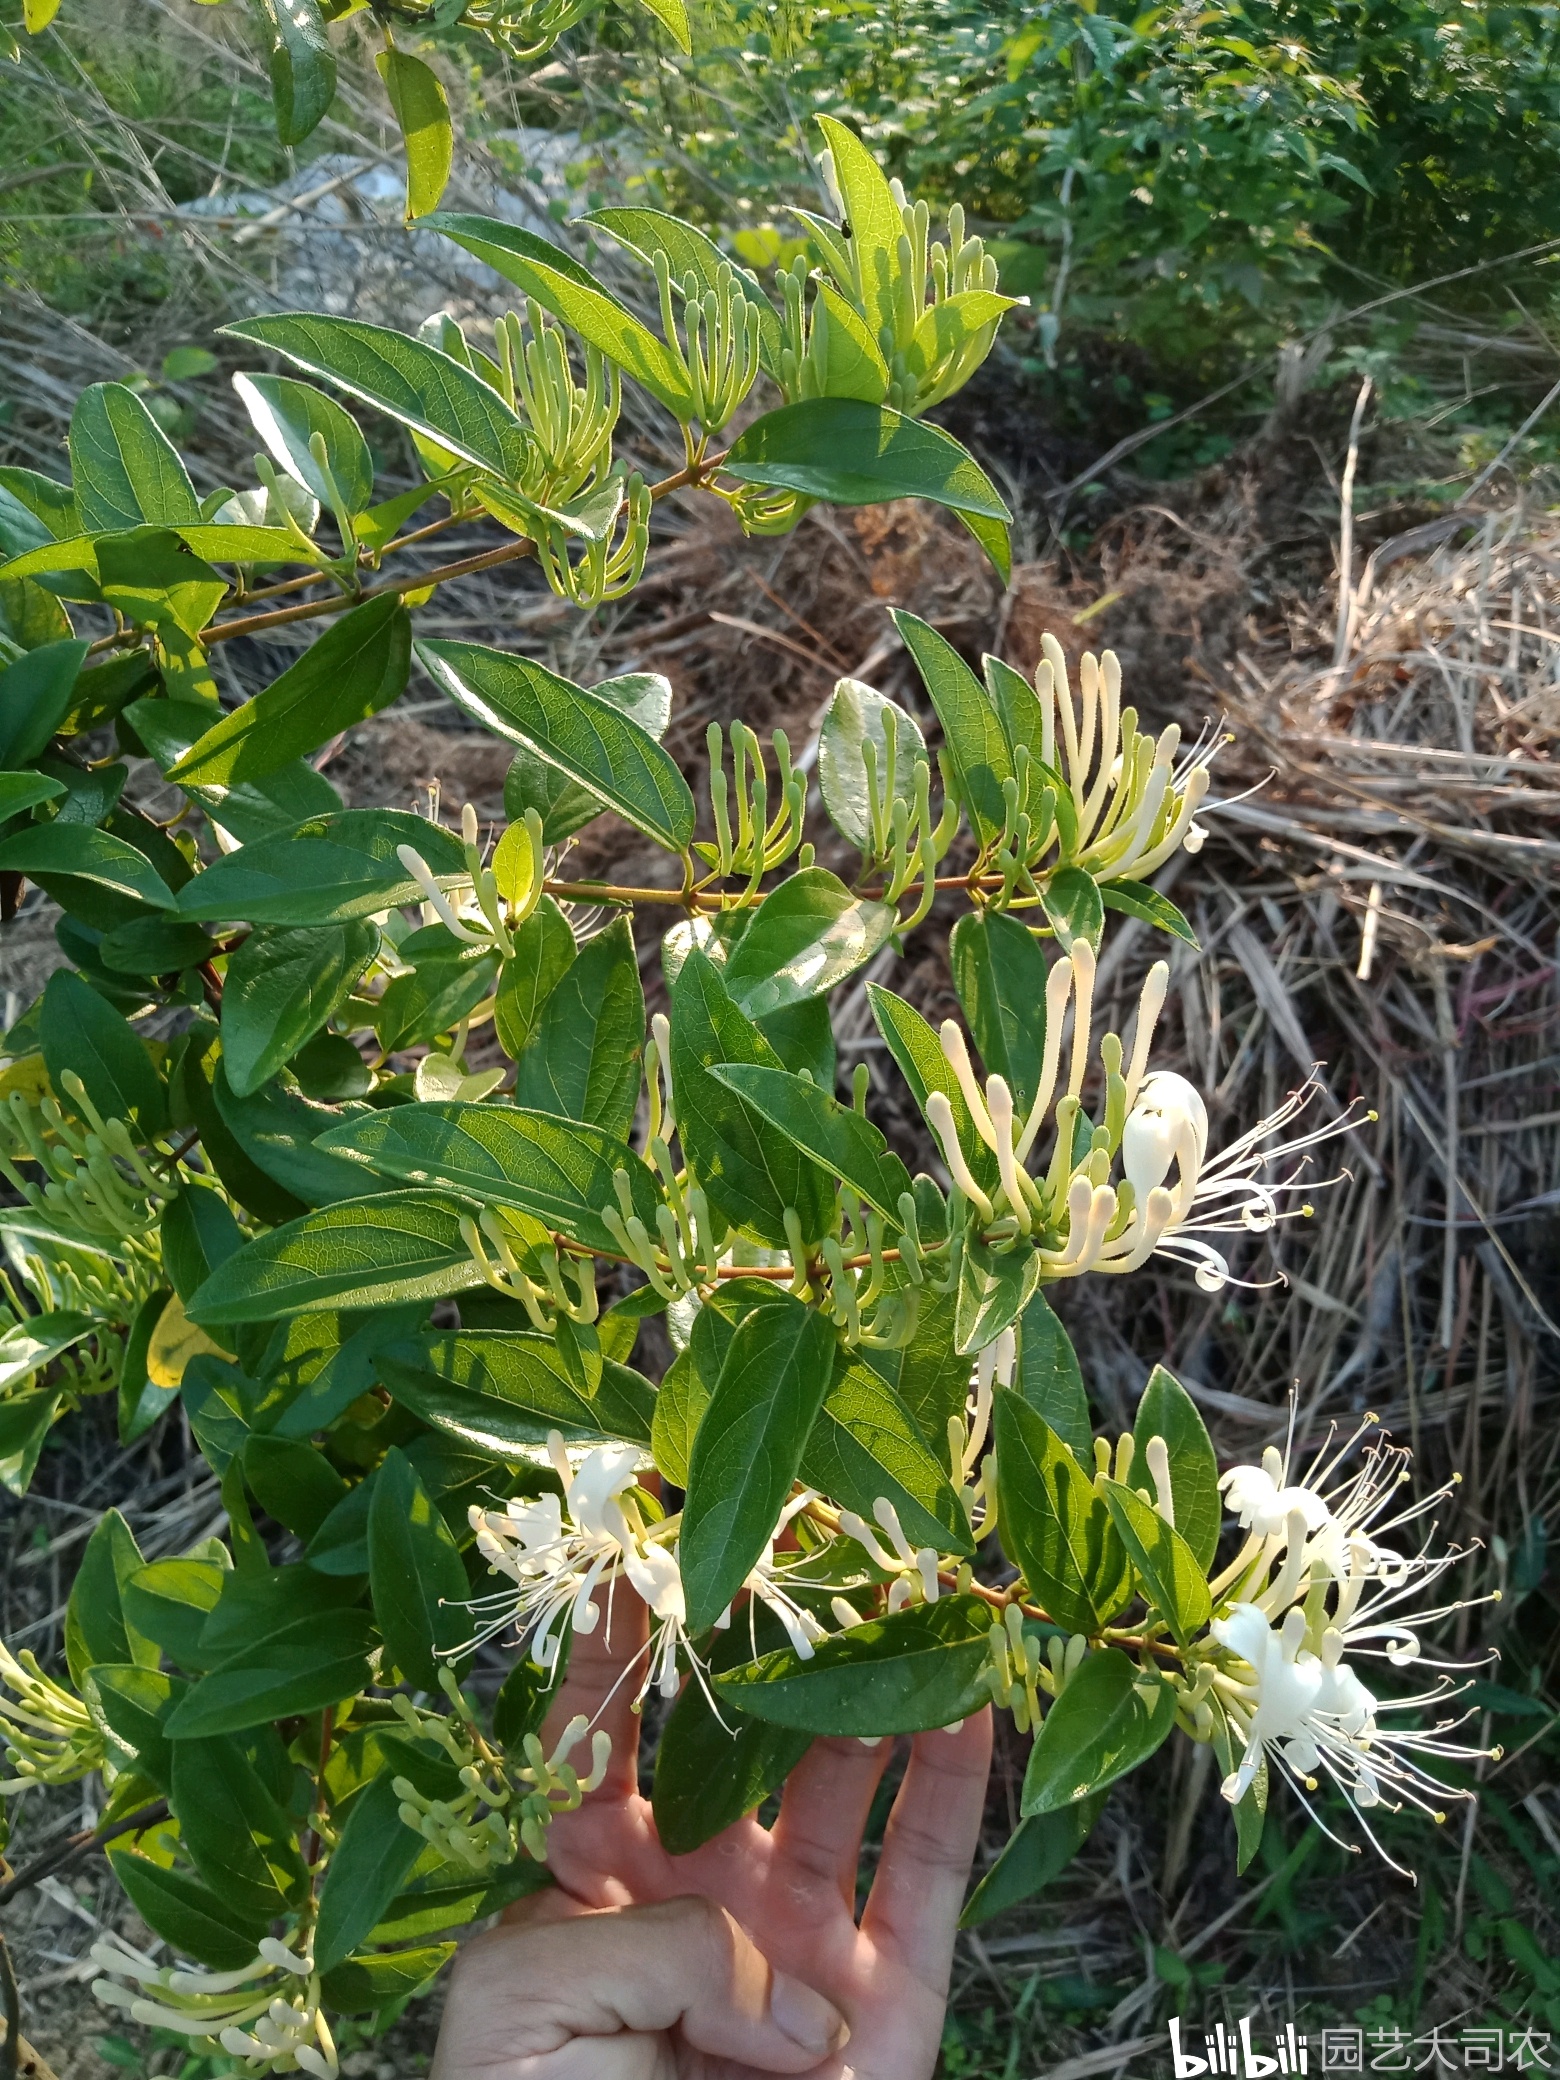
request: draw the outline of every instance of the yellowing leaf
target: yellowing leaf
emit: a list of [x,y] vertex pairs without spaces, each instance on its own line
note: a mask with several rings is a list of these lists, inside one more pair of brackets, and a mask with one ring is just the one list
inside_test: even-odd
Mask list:
[[153,1330],[147,1353],[146,1369],[149,1383],[168,1390],[180,1386],[187,1364],[198,1355],[211,1354],[223,1359],[227,1355],[201,1328],[188,1319],[182,1301],[175,1294],[169,1300]]
[[453,136],[447,97],[438,76],[422,61],[394,48],[379,53],[375,59],[405,141],[407,154],[407,185],[406,218],[408,222],[437,208],[450,175],[453,151]]

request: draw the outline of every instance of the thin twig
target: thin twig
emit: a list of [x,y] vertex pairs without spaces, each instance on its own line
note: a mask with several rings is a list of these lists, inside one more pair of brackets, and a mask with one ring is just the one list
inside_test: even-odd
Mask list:
[[19,1869],[0,1887],[0,1907],[5,1906],[15,1896],[85,1855],[104,1848],[126,1834],[142,1831],[166,1818],[169,1810],[166,1801],[161,1800],[103,1829],[82,1831],[66,1838]]

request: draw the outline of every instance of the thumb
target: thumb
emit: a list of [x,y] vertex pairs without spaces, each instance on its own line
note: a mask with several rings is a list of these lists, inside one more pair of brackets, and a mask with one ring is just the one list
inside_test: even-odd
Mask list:
[[701,1895],[651,1905],[609,1910],[553,1922],[502,1926],[466,1945],[455,1968],[434,2080],[464,2080],[468,2074],[562,2076],[572,2072],[565,2048],[579,2039],[679,2029],[685,2042],[701,2052],[778,2074],[803,2074],[844,2043],[849,2033],[837,2008],[801,1982],[774,1970],[732,1916]]

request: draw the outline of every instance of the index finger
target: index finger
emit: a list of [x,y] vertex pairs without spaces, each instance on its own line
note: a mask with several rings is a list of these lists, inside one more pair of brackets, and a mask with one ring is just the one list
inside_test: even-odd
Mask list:
[[925,1985],[946,1989],[958,1919],[980,1831],[992,1745],[991,1711],[989,1705],[953,1733],[936,1731],[916,1736],[908,1768],[888,1822],[884,1845],[861,1926],[873,1943],[894,1950],[909,1972]]

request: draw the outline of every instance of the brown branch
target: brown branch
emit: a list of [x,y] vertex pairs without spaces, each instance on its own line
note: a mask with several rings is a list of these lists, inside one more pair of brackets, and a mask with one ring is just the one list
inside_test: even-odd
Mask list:
[[6,1906],[12,1898],[86,1854],[103,1848],[126,1833],[139,1832],[167,1817],[169,1809],[165,1800],[159,1801],[122,1820],[98,1831],[86,1830],[65,1838],[21,1868],[0,1885],[0,1907]]

